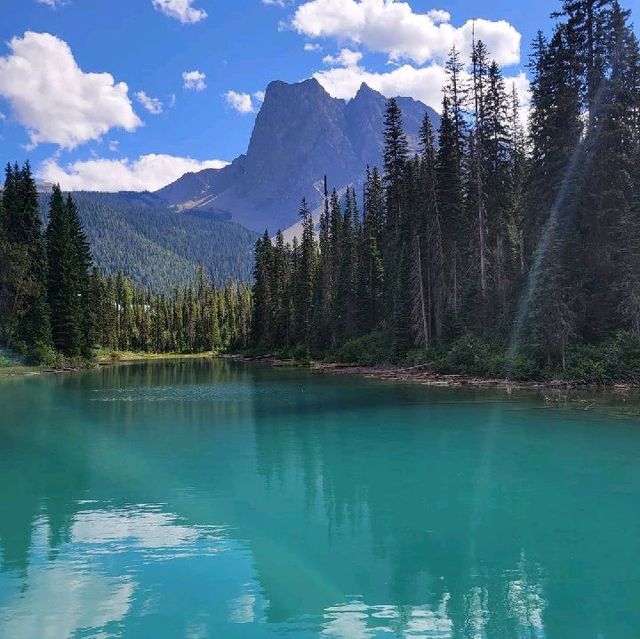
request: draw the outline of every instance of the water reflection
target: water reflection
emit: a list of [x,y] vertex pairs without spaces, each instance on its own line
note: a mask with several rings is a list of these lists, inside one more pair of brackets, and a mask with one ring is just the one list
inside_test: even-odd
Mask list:
[[[542,411],[540,400],[318,377],[299,371],[279,371],[227,362],[180,362],[122,366],[79,375],[16,380],[0,385],[0,493],[0,637],[269,637],[273,636],[354,638],[367,637],[536,638],[636,637],[640,621],[639,515],[634,507],[640,494],[640,435],[634,422],[558,409]],[[480,452],[489,428],[494,438],[490,474],[486,474]],[[488,478],[477,523],[477,480],[484,473]]]

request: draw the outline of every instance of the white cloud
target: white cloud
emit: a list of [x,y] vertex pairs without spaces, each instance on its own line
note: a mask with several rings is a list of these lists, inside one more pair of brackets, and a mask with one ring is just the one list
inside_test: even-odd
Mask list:
[[229,89],[224,95],[227,105],[239,112],[239,113],[244,114],[254,113],[256,109],[253,103],[251,95],[247,93],[240,93]]
[[117,152],[119,148],[119,141],[117,140],[110,140],[108,144],[108,146],[109,150],[113,152]]
[[186,71],[182,73],[183,83],[183,87],[188,90],[203,91],[206,87],[206,76],[204,73],[197,70],[191,71]]
[[163,110],[163,103],[157,98],[151,97],[147,95],[144,91],[139,91],[134,94],[139,103],[150,113],[154,115],[162,114]]
[[[0,636],[22,639],[29,637],[73,637],[85,633],[91,628],[93,637],[107,637],[111,635],[110,628],[123,624],[135,595],[135,582],[130,576],[112,577],[103,574],[90,563],[74,557],[73,559],[54,559],[45,564],[34,564],[29,567],[29,587],[20,592],[17,588],[14,595],[8,587],[4,590],[3,605],[8,605],[13,614],[0,616]],[[86,556],[92,556],[88,547],[81,547]]]
[[65,0],[36,0],[39,4],[43,4],[48,6],[52,8],[55,8],[61,6],[65,4]]
[[268,6],[274,6],[283,7],[289,4],[289,0],[262,0],[262,3]]
[[322,46],[320,45],[321,44],[308,42],[304,44],[304,51],[309,52],[313,52],[322,50]]
[[454,44],[465,56],[470,52],[474,28],[476,38],[484,41],[492,57],[503,66],[518,63],[520,59],[520,35],[514,27],[505,21],[491,21],[484,19],[470,20],[460,27],[454,27],[450,22],[451,17],[446,11],[438,10],[416,14],[408,3],[395,0],[310,0],[297,7],[291,25],[299,33],[312,38],[331,38],[361,44],[370,50],[386,53],[392,61],[411,60],[421,65],[430,61],[443,61]]
[[523,71],[514,76],[505,78],[505,85],[507,93],[510,95],[515,86],[519,101],[519,113],[521,124],[526,128],[528,124],[529,117],[531,106],[531,96],[530,83]]
[[147,190],[154,191],[174,181],[186,173],[199,171],[208,168],[221,168],[229,163],[219,160],[211,160],[199,161],[186,157],[178,157],[162,154],[149,154],[132,161],[125,159],[95,159],[74,162],[62,167],[55,158],[45,161],[40,167],[37,174],[38,178],[48,182],[59,183],[64,190],[89,190],[110,192],[121,190],[143,191]]
[[168,106],[169,108],[173,108],[175,106],[176,102],[176,96],[175,94],[171,94],[169,95]]
[[[316,72],[314,76],[331,96],[343,99],[352,99],[363,82],[387,97],[400,96],[412,97],[423,102],[437,111],[441,111],[442,97],[442,89],[448,79],[443,65],[435,64],[424,67],[415,67],[406,63],[388,72],[378,73],[367,70],[359,66],[337,67]],[[529,83],[524,73],[520,73],[513,77],[505,77],[505,85],[509,93],[514,83],[519,94],[523,118],[526,118],[526,107],[529,102]],[[469,77],[465,71],[462,77]]]
[[265,95],[265,91],[258,91],[253,94],[254,99],[258,102],[260,103],[264,102]]
[[115,126],[131,131],[142,124],[133,109],[125,82],[115,83],[110,73],[85,73],[79,68],[67,43],[51,34],[27,31],[22,38],[16,36],[9,42],[10,54],[0,58],[0,93],[10,104],[18,122],[27,128],[31,147],[43,142],[55,143],[64,148],[72,149],[85,142],[99,138]]
[[337,56],[328,55],[323,58],[323,62],[328,65],[346,67],[356,67],[361,60],[363,56],[362,52],[355,51],[345,48],[343,48]]
[[153,7],[167,16],[175,19],[184,24],[191,24],[196,23],[206,18],[207,14],[205,10],[192,7],[196,0],[152,0]]
[[338,67],[317,72],[313,75],[333,97],[348,99],[353,98],[358,89],[363,82],[388,97],[397,96],[405,96],[420,100],[435,109],[440,110],[442,99],[442,88],[446,81],[446,75],[443,66],[435,64],[430,66],[418,68],[408,65],[398,67],[389,72],[379,73],[369,71],[358,66],[346,67]]

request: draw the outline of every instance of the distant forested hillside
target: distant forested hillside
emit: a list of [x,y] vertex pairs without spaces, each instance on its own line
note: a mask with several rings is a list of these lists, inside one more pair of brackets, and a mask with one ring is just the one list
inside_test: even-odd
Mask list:
[[[232,282],[222,288],[216,285],[200,266],[190,273],[190,262],[177,254],[187,246],[190,235],[168,211],[160,209],[125,207],[128,196],[144,206],[150,195],[111,194],[101,198],[94,194],[84,199],[85,215],[97,236],[111,233],[119,242],[112,261],[108,241],[102,241],[100,248],[111,262],[131,264],[138,276],[153,278],[152,284],[158,288],[174,285],[170,294],[153,293],[149,286],[137,287],[121,272],[107,277],[95,265],[75,200],[69,193],[65,199],[59,186],[52,185],[46,213],[46,226],[42,224],[42,202],[28,161],[22,166],[7,164],[5,185],[0,198],[0,348],[0,365],[13,365],[15,353],[32,363],[58,367],[82,365],[92,360],[96,349],[113,351],[134,349],[147,352],[201,352],[246,347],[248,342],[251,299],[249,285]],[[209,241],[219,229],[206,221],[193,236]],[[219,248],[226,239],[238,241],[236,237],[223,226],[216,236]],[[162,266],[164,255],[157,241],[172,241],[173,251],[166,251],[168,265]],[[213,259],[204,246],[195,244],[201,256]],[[148,248],[151,261],[144,254],[132,252]],[[121,210],[108,207],[109,202],[122,205]]]
[[[217,285],[222,285],[229,279],[241,282],[251,279],[254,245],[257,235],[239,225],[212,216],[176,212],[157,203],[151,195],[146,199],[139,196],[133,199],[127,194],[111,194],[80,192],[74,194],[81,221],[86,231],[96,265],[107,274],[124,273],[137,285],[159,292],[167,292],[177,285],[192,282],[198,265],[202,265]],[[40,208],[44,222],[48,212],[49,195],[41,194]]]

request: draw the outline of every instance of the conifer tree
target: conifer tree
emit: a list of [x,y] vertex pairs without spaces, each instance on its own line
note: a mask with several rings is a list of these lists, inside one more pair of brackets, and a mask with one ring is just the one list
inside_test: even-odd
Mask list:
[[300,207],[299,216],[302,223],[302,235],[297,262],[294,307],[297,335],[299,342],[309,348],[310,342],[313,312],[314,287],[316,270],[316,249],[312,216],[305,199],[303,199]]
[[272,341],[271,328],[272,330],[274,316],[272,303],[271,280],[271,241],[266,229],[264,234],[256,243],[253,295],[252,333],[256,344],[268,347]]
[[408,157],[408,142],[404,131],[401,111],[396,100],[392,98],[387,101],[384,122],[384,147],[383,158],[384,176],[387,198],[387,231],[391,237],[397,240],[399,233],[402,215],[402,206],[403,194],[402,189],[405,167]]
[[3,194],[4,216],[4,233],[10,251],[21,265],[21,279],[15,296],[10,340],[13,345],[32,359],[39,360],[51,346],[51,333],[47,295],[47,258],[41,223],[36,185],[28,162],[20,169],[16,163],[13,168],[7,167],[5,190]]
[[361,234],[358,242],[357,273],[357,310],[358,318],[357,323],[360,334],[365,334],[377,327],[382,323],[384,315],[384,268],[380,241],[383,233],[384,191],[379,173],[375,167],[372,172],[368,170],[365,184],[363,220]]
[[435,147],[435,138],[430,118],[425,113],[420,132],[420,139],[422,155],[422,163],[420,176],[422,191],[423,220],[420,230],[420,251],[424,267],[427,283],[428,313],[430,323],[428,332],[430,343],[432,334],[436,335],[435,340],[439,341],[442,335],[444,317],[446,310],[445,304],[447,293],[446,288],[444,243],[437,180],[437,155]]
[[69,213],[59,186],[54,184],[50,202],[48,227],[46,235],[49,270],[48,287],[52,334],[54,346],[62,353],[69,356],[79,356],[81,352],[82,326],[78,319],[80,315],[78,298],[79,292],[76,287],[77,266],[71,234]]

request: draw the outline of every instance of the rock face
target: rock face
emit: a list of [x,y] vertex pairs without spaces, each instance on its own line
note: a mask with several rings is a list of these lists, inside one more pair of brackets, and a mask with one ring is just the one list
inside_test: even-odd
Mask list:
[[[331,97],[314,78],[299,83],[289,84],[278,81],[269,84],[262,107],[258,113],[247,152],[222,169],[209,169],[185,175],[155,194],[179,209],[195,209],[231,219],[253,230],[261,231],[268,227],[270,232],[290,226],[296,222],[300,200],[305,196],[313,209],[320,202],[323,178],[326,173],[331,189],[362,182],[366,166],[381,165],[383,121],[386,98],[363,83],[355,97],[348,102]],[[424,114],[428,112],[435,128],[439,127],[440,118],[437,113],[425,105],[409,98],[397,98],[403,113],[406,132],[413,147],[417,147],[417,137]]]

